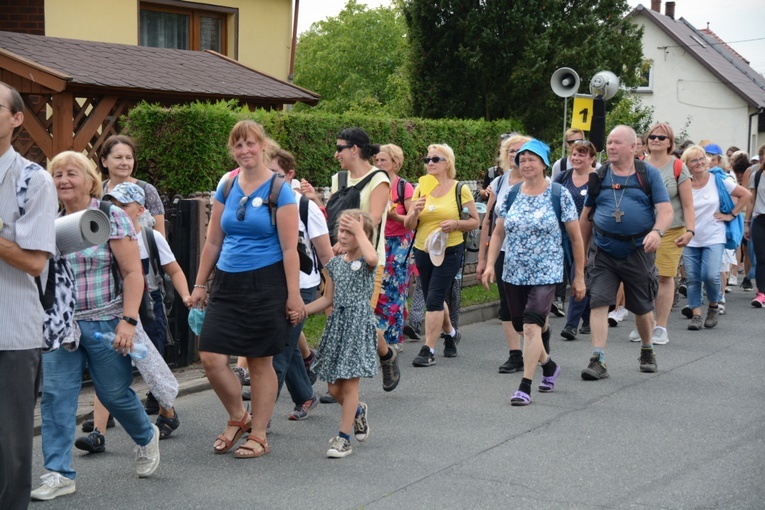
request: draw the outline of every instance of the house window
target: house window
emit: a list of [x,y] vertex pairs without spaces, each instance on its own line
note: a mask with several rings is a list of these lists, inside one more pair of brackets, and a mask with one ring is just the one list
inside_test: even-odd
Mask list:
[[227,8],[203,9],[195,9],[193,3],[171,0],[154,3],[141,2],[140,7],[139,30],[139,44],[143,46],[193,50],[212,50],[223,54],[227,54],[227,16],[235,14],[236,10]]
[[642,63],[639,72],[638,85],[635,90],[637,92],[651,92],[653,87],[653,61],[649,59],[645,59]]

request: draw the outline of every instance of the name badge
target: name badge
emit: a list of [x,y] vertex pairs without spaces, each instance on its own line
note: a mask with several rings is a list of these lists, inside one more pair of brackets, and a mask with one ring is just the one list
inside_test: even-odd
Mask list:
[[357,271],[360,270],[361,266],[361,262],[360,260],[356,260],[351,263],[351,268],[353,271]]
[[256,208],[260,207],[263,203],[263,199],[259,197],[255,197],[252,202],[252,206]]

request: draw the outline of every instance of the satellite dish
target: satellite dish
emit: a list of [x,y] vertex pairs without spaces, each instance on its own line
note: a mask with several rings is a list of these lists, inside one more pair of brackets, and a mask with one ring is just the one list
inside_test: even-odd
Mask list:
[[593,76],[590,82],[590,93],[596,96],[602,96],[607,100],[613,97],[618,91],[620,82],[618,77],[613,72],[603,70],[605,71],[600,71]]
[[577,73],[572,69],[567,67],[563,67],[554,72],[551,78],[551,88],[556,95],[560,97],[571,97],[576,93],[580,85],[580,79]]

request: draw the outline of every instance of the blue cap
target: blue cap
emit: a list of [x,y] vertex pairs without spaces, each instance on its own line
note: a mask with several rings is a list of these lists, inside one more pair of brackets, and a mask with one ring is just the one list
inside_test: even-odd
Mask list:
[[104,195],[103,199],[112,198],[123,204],[127,204],[135,202],[142,206],[145,206],[145,194],[142,188],[133,183],[125,182],[116,185],[112,191]]
[[712,155],[721,155],[724,153],[723,152],[720,146],[716,144],[709,144],[704,147],[705,153]]
[[540,157],[547,167],[549,167],[549,157],[550,148],[543,142],[536,139],[532,139],[524,144],[516,154],[515,157],[515,162],[516,166],[519,166],[519,157],[521,153],[528,151],[533,153]]

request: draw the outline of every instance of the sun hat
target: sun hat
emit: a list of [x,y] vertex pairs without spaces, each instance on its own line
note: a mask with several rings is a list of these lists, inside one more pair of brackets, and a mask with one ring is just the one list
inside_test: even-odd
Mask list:
[[429,253],[432,264],[437,267],[443,263],[448,239],[448,234],[439,227],[431,232],[426,239],[425,244],[425,250]]
[[128,204],[135,202],[142,206],[145,206],[145,194],[141,187],[133,183],[125,182],[116,185],[112,191],[103,196],[103,200],[112,198],[123,204]]
[[709,144],[704,147],[705,153],[712,155],[721,155],[724,153],[723,152],[720,146],[716,144]]
[[524,152],[528,151],[533,153],[540,157],[546,166],[549,167],[549,156],[550,148],[543,142],[537,139],[533,139],[523,144],[523,145],[515,156],[515,162],[516,166],[519,166],[519,156]]

